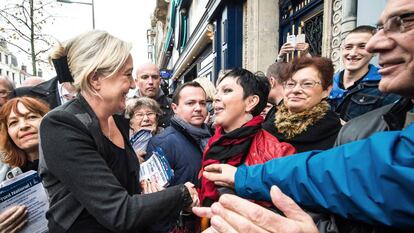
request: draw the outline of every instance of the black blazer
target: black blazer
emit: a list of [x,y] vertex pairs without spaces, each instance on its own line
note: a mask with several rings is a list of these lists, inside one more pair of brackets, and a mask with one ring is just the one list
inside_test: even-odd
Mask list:
[[[121,186],[106,161],[112,155],[100,128],[97,116],[83,97],[79,94],[78,97],[51,111],[43,119],[40,126],[39,167],[39,173],[45,188],[48,192],[50,205],[46,215],[49,226],[49,232],[66,232],[85,208],[104,227],[115,232],[130,232],[145,228],[147,224],[176,215],[185,207],[191,204],[191,198],[184,185],[179,185],[148,195],[138,195],[139,190],[137,178],[138,170],[138,161],[129,142],[125,146],[130,161],[129,166],[124,172],[128,172],[130,180],[127,189]],[[128,137],[128,122],[121,116],[114,115],[114,119],[126,142]]]
[[16,88],[12,93],[12,97],[16,97],[27,96],[38,98],[44,101],[50,105],[48,106],[52,109],[60,105],[61,105],[61,101],[58,89],[58,79],[59,78],[55,77],[47,81],[41,83],[35,86],[25,87]]

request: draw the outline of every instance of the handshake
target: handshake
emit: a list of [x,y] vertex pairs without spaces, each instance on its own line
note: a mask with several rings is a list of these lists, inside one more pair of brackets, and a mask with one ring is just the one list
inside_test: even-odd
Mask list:
[[[143,180],[139,182],[142,190],[142,194],[148,194],[153,193],[164,190],[165,188],[155,182],[153,182],[150,180]],[[200,201],[198,195],[198,193],[194,185],[190,182],[186,182],[184,185],[187,189],[189,193],[192,200],[192,204],[187,207],[189,208],[185,210],[188,212],[191,212],[191,208],[200,206]]]

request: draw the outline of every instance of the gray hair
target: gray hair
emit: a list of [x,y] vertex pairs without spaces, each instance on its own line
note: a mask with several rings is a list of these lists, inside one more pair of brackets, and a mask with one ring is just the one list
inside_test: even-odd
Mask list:
[[133,98],[128,101],[125,113],[125,117],[131,119],[133,116],[135,111],[144,107],[146,107],[150,109],[156,113],[157,117],[158,117],[163,114],[163,113],[158,102],[151,98],[147,97],[139,97],[137,98]]

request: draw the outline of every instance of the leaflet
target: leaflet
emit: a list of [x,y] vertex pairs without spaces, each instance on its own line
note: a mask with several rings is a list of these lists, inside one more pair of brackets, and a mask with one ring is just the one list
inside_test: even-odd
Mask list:
[[143,129],[141,130],[140,130],[133,135],[131,136],[130,141],[135,151],[144,151],[145,153],[148,143],[152,136],[152,134],[150,130]]
[[155,182],[159,185],[164,187],[168,186],[174,174],[164,154],[160,148],[156,148],[152,155],[149,159],[144,162],[140,164],[140,181],[145,180],[150,180],[151,182]]
[[18,232],[25,233],[45,233],[48,231],[47,226],[46,212],[49,206],[47,195],[41,181],[41,179],[36,171],[29,171],[20,175],[19,175],[12,179],[4,181],[0,185],[0,213],[12,206],[19,205],[25,205],[28,209],[28,222],[24,228]]

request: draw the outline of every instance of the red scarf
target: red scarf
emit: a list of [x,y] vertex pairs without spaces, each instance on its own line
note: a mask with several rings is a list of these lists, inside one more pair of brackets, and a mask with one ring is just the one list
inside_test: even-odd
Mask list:
[[259,116],[254,117],[243,126],[224,135],[222,127],[216,127],[215,133],[213,137],[211,137],[204,151],[201,171],[199,175],[201,181],[200,200],[203,205],[208,206],[218,200],[219,194],[214,183],[202,177],[202,172],[206,166],[212,164],[225,163],[234,166],[238,166],[244,162],[249,152],[250,146],[254,138],[261,128],[261,124],[263,121],[263,117]]

